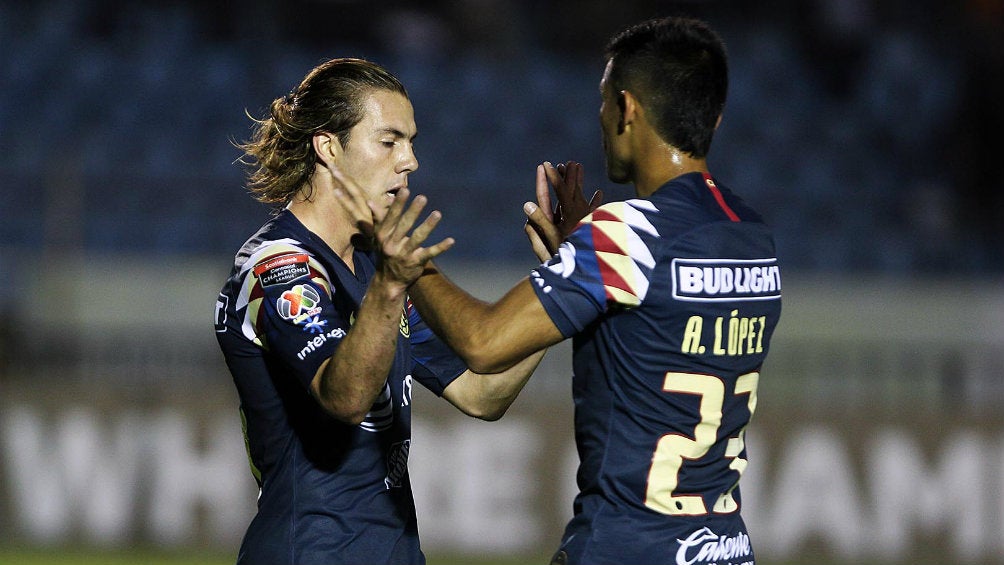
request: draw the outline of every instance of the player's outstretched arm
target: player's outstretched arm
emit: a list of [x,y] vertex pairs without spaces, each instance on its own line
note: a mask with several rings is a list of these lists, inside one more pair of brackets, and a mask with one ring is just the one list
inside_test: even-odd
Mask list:
[[431,261],[422,276],[409,288],[409,295],[424,320],[466,363],[471,370],[480,373],[498,373],[506,370],[534,354],[565,339],[548,315],[532,287],[529,278],[523,279],[496,303],[484,302],[474,297],[449,280]]
[[443,392],[443,397],[465,414],[487,421],[497,420],[503,416],[522,390],[546,352],[546,349],[535,353],[506,370],[499,373],[478,373],[468,370],[455,379]]

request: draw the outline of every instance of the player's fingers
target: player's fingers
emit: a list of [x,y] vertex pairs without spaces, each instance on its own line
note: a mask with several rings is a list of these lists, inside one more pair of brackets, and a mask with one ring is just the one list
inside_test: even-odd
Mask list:
[[449,236],[435,245],[425,248],[423,263],[436,257],[451,248],[455,243],[455,239]]
[[597,189],[593,194],[589,202],[588,209],[590,213],[600,206],[603,202],[603,195],[604,197],[603,190]]
[[[387,241],[394,237],[399,233],[406,233],[410,226],[400,231],[401,217],[404,209],[410,195],[410,191],[406,188],[402,188],[395,196],[390,206],[384,215],[378,226],[378,236],[382,241]],[[377,214],[375,209],[373,214]]]
[[420,225],[416,227],[409,238],[408,245],[409,250],[415,249],[422,245],[441,220],[442,216],[441,211],[435,210],[430,213]]
[[361,193],[358,186],[351,177],[341,170],[341,168],[334,164],[332,164],[327,168],[333,176],[343,188],[345,192],[353,196],[355,196]]
[[547,169],[551,168],[551,164],[548,162],[538,165],[536,173],[536,196],[537,204],[543,209],[545,214],[549,219],[553,218],[551,211],[552,208],[550,196],[549,177]]
[[330,165],[329,169],[331,173],[341,186],[340,190],[344,194],[361,210],[368,210],[369,208],[367,199],[364,192],[355,180],[347,174],[336,165]]
[[[423,195],[419,195],[414,198],[412,202],[404,211],[397,223],[396,228],[396,233],[400,233],[402,238],[406,237],[415,225],[421,212],[427,204],[427,198]],[[412,242],[413,236],[409,236],[409,243],[406,248],[411,250],[417,247],[420,242]],[[436,218],[432,225],[438,224],[439,212],[434,212]]]
[[333,193],[336,200],[348,214],[355,223],[357,227],[365,223],[372,227],[373,215],[371,209],[364,203],[357,202],[345,191],[339,188],[334,188]]
[[368,237],[372,237],[376,233],[375,216],[372,209],[367,202],[358,202],[353,200],[351,196],[342,190],[336,188],[333,192],[336,199],[347,213],[358,230]]
[[557,226],[543,214],[542,209],[530,202],[524,203],[524,211],[527,215],[528,221],[538,233],[541,237],[547,249],[549,257],[555,251],[561,240],[560,232]]
[[337,200],[364,233],[371,236],[373,232],[373,213],[361,189],[352,179],[336,166],[329,167],[332,175],[340,186],[336,187],[333,192]]
[[568,161],[567,165],[566,184],[571,191],[576,194],[580,192],[583,180],[583,168],[581,164],[575,161]]
[[[544,162],[544,168],[548,182],[555,188],[563,182],[563,173],[564,165],[560,164],[556,167],[549,162]],[[558,171],[560,167],[562,171]]]
[[549,220],[543,210],[533,202],[525,202],[523,208],[523,210],[527,217],[528,222],[536,226],[544,226],[551,225],[553,228],[553,223]]
[[573,161],[569,161],[562,166],[562,173],[561,182],[555,185],[555,191],[558,197],[558,206],[571,202],[576,196],[577,163]]
[[541,235],[534,226],[528,222],[524,226],[524,231],[529,241],[534,254],[542,263],[547,261],[552,255],[549,253]]

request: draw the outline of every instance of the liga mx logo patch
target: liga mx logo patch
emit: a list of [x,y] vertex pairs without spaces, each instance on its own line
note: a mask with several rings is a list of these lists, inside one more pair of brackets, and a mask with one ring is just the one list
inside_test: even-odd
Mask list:
[[775,258],[747,260],[721,259],[688,259],[678,258],[672,260],[673,292],[673,299],[688,301],[734,301],[779,299],[781,295],[780,269]]
[[320,297],[317,291],[311,285],[297,285],[281,294],[277,301],[278,313],[282,318],[295,324],[299,324],[321,312]]

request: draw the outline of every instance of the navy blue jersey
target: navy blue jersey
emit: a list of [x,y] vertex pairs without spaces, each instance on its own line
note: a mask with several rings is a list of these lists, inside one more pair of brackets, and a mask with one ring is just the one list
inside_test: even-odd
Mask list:
[[310,393],[310,383],[323,361],[332,356],[351,327],[375,268],[371,255],[357,251],[354,255],[354,274],[326,244],[310,232],[287,209],[265,224],[238,252],[232,272],[220,294],[217,306],[216,334],[237,389],[251,467],[260,488],[258,510],[244,538],[238,558],[240,564],[423,564],[407,467],[411,430],[411,386],[415,379],[438,395],[465,369],[461,361],[431,333],[408,302],[403,302],[395,359],[382,392],[363,422],[355,427],[338,421],[323,410]]
[[580,491],[562,545],[569,563],[637,563],[656,564],[753,563],[753,552],[739,512],[741,504],[738,481],[747,464],[744,431],[754,411],[759,373],[780,314],[780,274],[772,236],[759,215],[709,176],[692,172],[668,182],[648,198],[605,204],[583,219],[552,259],[531,274],[538,297],[563,335],[572,336],[576,441],[580,459],[577,480]]

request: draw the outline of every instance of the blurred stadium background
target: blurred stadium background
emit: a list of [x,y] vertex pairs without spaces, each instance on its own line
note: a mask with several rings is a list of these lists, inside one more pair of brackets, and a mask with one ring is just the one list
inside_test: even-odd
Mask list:
[[[299,0],[205,3],[192,1],[0,0],[0,492],[0,563],[231,563],[256,497],[245,459],[234,393],[210,328],[215,298],[237,247],[269,214],[244,192],[233,141],[250,135],[245,110],[256,116],[323,57],[360,56],[379,61],[403,79],[415,104],[421,169],[411,183],[446,214],[438,232],[459,239],[444,261],[448,273],[485,298],[495,298],[534,266],[523,239],[521,203],[532,196],[533,167],[542,160],[584,162],[588,188],[604,187],[609,201],[630,195],[605,181],[596,120],[602,45],[610,34],[645,17],[675,13],[705,17],[721,32],[730,48],[733,75],[729,101],[711,158],[712,171],[762,210],[775,229],[785,270],[785,310],[762,381],[743,501],[761,563],[1004,563],[1004,165],[998,148],[1004,117],[1004,1],[779,0],[774,2],[545,0],[540,2]],[[568,348],[556,347],[506,419],[492,424],[467,420],[427,393],[419,398],[411,467],[429,564],[544,563],[557,542],[573,493]]]

